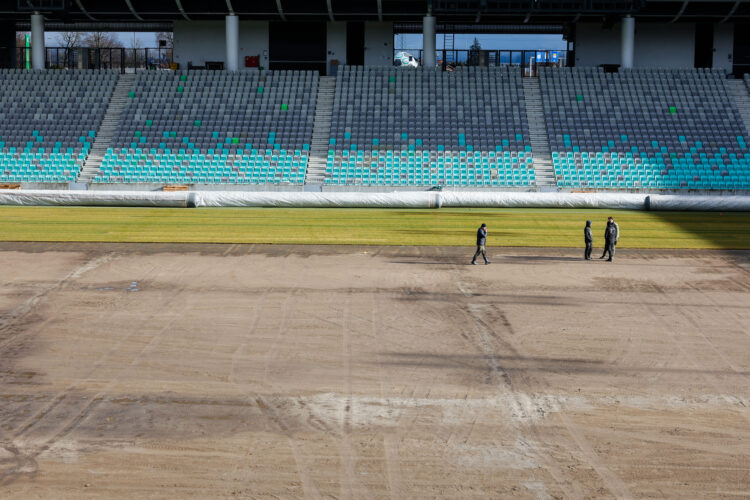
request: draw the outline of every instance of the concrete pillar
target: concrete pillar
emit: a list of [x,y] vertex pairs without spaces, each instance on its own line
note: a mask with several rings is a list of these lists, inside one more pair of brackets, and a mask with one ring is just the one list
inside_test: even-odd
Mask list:
[[435,17],[431,15],[423,16],[423,67],[434,68],[436,64],[436,21]]
[[228,71],[237,71],[239,66],[239,24],[237,15],[228,15],[225,17],[226,21],[226,52],[225,69]]
[[628,15],[622,18],[621,33],[621,68],[632,68],[634,60],[634,47],[635,25],[635,21],[633,17]]
[[32,56],[32,69],[45,69],[45,64],[46,54],[44,36],[44,16],[35,12],[31,17],[31,34]]

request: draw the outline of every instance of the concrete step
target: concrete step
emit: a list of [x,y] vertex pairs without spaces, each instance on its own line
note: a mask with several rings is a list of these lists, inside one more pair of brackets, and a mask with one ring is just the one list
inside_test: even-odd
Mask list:
[[551,188],[556,186],[556,181],[552,164],[543,106],[538,78],[525,78],[523,81],[527,120],[529,124],[529,135],[531,142],[536,182],[538,186]]
[[748,88],[743,80],[735,79],[737,80],[724,80],[727,93],[734,98],[733,99],[742,119],[746,132],[750,133],[750,95],[748,92]]
[[310,155],[306,172],[305,184],[322,184],[325,179],[325,171],[327,160],[327,156],[334,98],[334,93],[336,77],[321,77],[317,94],[315,116],[313,123],[313,135],[311,139],[311,146]]
[[78,182],[88,182],[95,177],[105,154],[110,145],[123,111],[128,101],[128,93],[131,89],[135,80],[135,74],[128,74],[119,76],[117,84],[108,104],[107,110],[98,130],[96,138],[82,169],[79,175]]

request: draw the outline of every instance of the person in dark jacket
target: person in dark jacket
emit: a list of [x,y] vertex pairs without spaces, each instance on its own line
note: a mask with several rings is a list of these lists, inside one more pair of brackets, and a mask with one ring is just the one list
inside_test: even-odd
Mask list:
[[593,238],[591,226],[591,221],[587,219],[586,224],[584,231],[585,249],[585,260],[591,260],[591,255],[593,248]]
[[609,254],[607,261],[612,262],[615,252],[615,245],[617,241],[618,229],[613,220],[610,216],[605,231],[605,243],[604,252],[600,259],[604,259],[607,254]]
[[487,259],[486,252],[486,248],[487,228],[485,223],[482,223],[480,227],[477,232],[477,236],[476,240],[477,248],[471,263],[474,265],[477,265],[476,258],[481,254],[483,258],[486,265],[492,263]]

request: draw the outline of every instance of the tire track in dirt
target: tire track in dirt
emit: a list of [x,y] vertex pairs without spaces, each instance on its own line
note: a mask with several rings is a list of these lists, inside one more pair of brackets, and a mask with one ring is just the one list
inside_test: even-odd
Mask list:
[[558,413],[561,420],[583,454],[587,463],[591,465],[603,481],[605,485],[617,498],[626,499],[634,498],[627,485],[606,465],[593,448],[591,444],[586,438],[580,428],[567,416],[565,410]]
[[[402,480],[403,474],[399,452],[399,442],[401,438],[399,434],[400,426],[397,425],[392,432],[384,432],[383,439],[385,470],[389,490],[391,498],[401,498],[405,497],[402,486]],[[381,338],[383,330],[378,319],[379,318],[377,297],[375,293],[370,293],[370,302],[371,316],[370,320],[371,332],[371,338],[378,339],[378,344],[383,345]],[[387,370],[384,370],[381,349],[377,349],[376,355],[380,393],[380,397],[382,401],[387,401],[387,392],[384,386],[388,378]]]
[[[24,464],[34,464],[34,472],[16,469],[3,470],[0,486],[9,485],[24,474],[32,474],[36,472],[36,460],[38,456],[47,451],[56,443],[67,435],[92,413],[105,397],[138,362],[161,342],[164,332],[168,330],[176,320],[182,317],[182,309],[171,316],[167,322],[118,374],[111,378],[105,387],[89,398],[84,398],[83,406],[78,407],[79,403],[71,394],[94,381],[93,375],[115,352],[119,352],[119,347],[140,330],[134,330],[96,360],[83,378],[78,378],[55,396],[51,403],[27,418],[13,437],[4,439],[1,445],[7,450],[14,449],[23,459]],[[23,441],[31,441],[27,435],[51,418],[54,412],[70,401],[71,409],[63,413],[65,417],[62,422],[53,422],[53,431],[42,431],[44,434],[25,447]],[[97,266],[83,266],[70,275],[78,277]],[[181,294],[186,290],[180,286],[167,303],[174,303]],[[156,316],[163,317],[162,314],[154,313],[143,324],[149,324]],[[167,310],[173,309],[167,305]],[[69,418],[66,414],[73,414]]]
[[306,462],[303,454],[294,437],[288,427],[278,415],[273,408],[262,396],[257,396],[255,401],[261,412],[270,424],[286,438],[292,452],[298,475],[301,481],[305,498],[317,499],[322,498],[320,493],[315,485],[310,473],[310,467]]
[[[284,436],[290,446],[298,475],[302,485],[305,498],[322,498],[311,475],[311,468],[306,462],[303,450],[303,443],[299,443],[282,416],[276,411],[275,405],[262,396],[256,395],[255,401],[261,413],[276,432]],[[294,312],[289,306],[293,303],[292,299],[295,295],[297,290],[292,288],[288,290],[281,306],[283,313],[279,322],[275,339],[272,346],[266,354],[262,382],[265,386],[273,386],[268,380],[270,370],[286,330],[288,319]],[[266,310],[260,307],[263,301],[259,301],[254,318],[253,329],[257,328],[260,321],[260,316]],[[264,300],[269,297],[265,292],[262,296]],[[315,426],[310,426],[315,430]]]
[[344,375],[343,377],[345,404],[341,409],[342,413],[341,420],[342,424],[341,435],[339,442],[340,468],[340,498],[355,498],[355,490],[357,485],[356,470],[356,453],[352,446],[351,439],[352,397],[353,390],[352,381],[352,342],[350,328],[352,328],[351,301],[351,293],[345,299],[342,315],[341,339],[342,339],[341,353],[343,360]]
[[[267,290],[264,290],[257,298],[255,302],[255,306],[253,310],[253,316],[250,320],[250,323],[247,331],[248,333],[249,338],[257,328],[260,320],[261,313],[264,309],[263,305],[266,299],[268,294]],[[241,343],[232,357],[232,361],[228,378],[228,381],[234,385],[244,390],[243,384],[237,381],[235,376],[237,359],[241,351],[246,347],[246,343]]]
[[265,356],[262,380],[262,384],[268,387],[272,387],[275,385],[270,381],[269,373],[273,364],[276,360],[278,348],[283,343],[290,311],[289,305],[297,291],[294,287],[286,290],[286,295],[280,308],[281,312],[276,331],[276,335],[271,346]]
[[[718,376],[700,372],[699,365],[691,354],[687,352],[682,344],[677,338],[684,330],[681,328],[676,329],[674,323],[670,322],[666,320],[663,312],[655,311],[652,305],[642,300],[641,305],[649,314],[654,322],[658,324],[661,323],[668,333],[669,338],[675,346],[684,359],[688,360],[695,370],[699,372],[701,378],[714,388],[718,394],[728,394],[741,404],[742,408],[738,408],[740,414],[750,423],[750,415],[746,406],[742,402],[742,398],[732,394],[732,391],[726,391],[715,381]],[[683,306],[674,303],[665,291],[661,291],[665,298],[674,309],[676,311],[680,313],[678,317],[684,319],[698,332],[700,336],[712,351],[726,364],[729,369],[746,379],[749,378],[736,369],[729,360],[719,352],[710,340],[705,335],[700,327],[689,314]]]
[[[687,286],[699,294],[719,310],[721,306],[710,294],[698,287],[693,282],[686,282]],[[747,326],[739,317],[739,313],[736,311],[728,311],[726,317],[730,317],[737,325],[745,335],[750,336],[750,331],[748,331]],[[747,284],[731,277],[727,278],[744,288],[750,290],[750,285]],[[748,272],[743,270],[746,274]]]
[[[617,498],[634,498],[628,487],[610,468],[595,451],[579,427],[565,414],[569,409],[565,402],[561,399],[558,414],[562,423],[591,467],[595,470],[606,486]],[[538,366],[539,362],[531,357],[523,356],[515,347],[512,342],[513,335],[505,335],[505,344],[515,357],[524,358],[530,369],[528,373],[532,371],[534,366]],[[526,409],[526,416],[539,410],[526,395],[516,393],[514,398],[521,409]],[[582,495],[579,485],[561,479],[564,477],[562,470],[555,465],[550,472],[557,481],[572,485],[577,490],[574,496],[578,497]],[[550,389],[550,384],[543,375],[527,375],[528,379],[533,381],[533,385]],[[622,356],[627,356],[635,351],[635,347],[641,342],[620,343],[624,349],[621,353]],[[540,431],[530,418],[528,424],[539,441],[551,447],[552,444],[541,438]],[[501,312],[501,323],[509,327],[509,323],[506,316]],[[486,327],[492,329],[491,325],[485,323]],[[508,333],[513,334],[512,330],[508,328]],[[498,336],[503,337],[502,333]]]
[[13,327],[22,320],[28,317],[33,310],[52,292],[62,289],[69,281],[77,279],[87,272],[111,261],[118,256],[114,253],[110,253],[87,260],[84,264],[73,270],[60,280],[40,290],[35,294],[0,318],[0,336],[9,335],[4,338],[0,339],[0,350],[23,337],[27,337],[37,332],[45,325],[51,322],[52,318],[29,330],[20,329],[13,334]]
[[[42,444],[32,445],[31,450],[24,453],[25,460],[36,462],[37,457],[48,450],[77,427],[81,422],[87,418],[104,399],[107,393],[112,390],[129,371],[138,364],[141,359],[158,345],[164,332],[171,327],[172,323],[181,316],[177,313],[130,362],[128,366],[119,373],[100,391],[93,396],[87,399],[82,407],[77,408],[78,403],[74,399],[71,403],[73,416],[62,423],[56,423],[56,429],[52,435],[42,439]],[[23,441],[25,436],[41,423],[66,399],[71,400],[68,394],[80,386],[90,383],[91,379],[79,379],[67,389],[67,393],[58,397],[56,402],[40,414],[38,418],[26,426],[13,438],[13,442]],[[12,471],[4,471],[0,486],[9,484],[20,476],[14,475]]]
[[[510,341],[510,337],[513,332],[505,314],[500,310],[500,316],[506,320],[501,322],[506,332],[496,333],[494,326],[487,323],[481,315],[482,307],[499,307],[488,304],[477,305],[469,303],[459,306],[467,316],[468,320],[474,324],[479,336],[479,341],[472,342],[488,360],[489,368],[496,374],[501,374],[500,382],[495,385],[500,391],[500,396],[511,402],[512,410],[509,422],[516,434],[516,440],[526,446],[525,452],[531,454],[533,460],[545,469],[569,498],[581,498],[585,496],[582,486],[566,476],[555,460],[538,448],[541,443],[550,449],[551,445],[542,436],[539,428],[531,417],[534,405],[528,397],[518,392],[518,388],[514,388],[512,378],[502,367],[496,355],[495,342],[499,343],[515,357],[520,357],[520,353]],[[456,286],[467,299],[474,296],[471,285],[464,281],[463,274],[455,264],[452,269]],[[522,420],[535,442],[530,442],[524,436],[524,431],[520,424]]]

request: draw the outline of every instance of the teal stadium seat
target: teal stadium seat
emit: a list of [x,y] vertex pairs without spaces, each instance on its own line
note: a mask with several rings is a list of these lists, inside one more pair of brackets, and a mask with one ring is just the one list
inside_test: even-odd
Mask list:
[[65,183],[76,180],[92,146],[117,80],[118,74],[113,71],[83,70],[56,70],[34,71],[11,69],[1,69],[0,74],[0,182]]
[[747,178],[749,156],[746,140],[748,136],[735,104],[726,91],[723,72],[707,70],[622,70],[618,73],[605,73],[599,68],[541,68],[540,80],[553,164],[559,187],[585,187],[603,189],[750,189]]
[[[107,151],[95,181],[99,183],[268,184],[303,184],[307,170],[319,74],[311,71],[264,71],[262,83],[258,72],[190,72],[148,72],[137,75],[134,89],[135,97],[130,99],[121,119],[111,148]],[[138,142],[131,141],[138,132]]]
[[342,66],[337,78],[326,168],[325,184],[336,185],[395,186],[509,186],[528,187],[535,183],[534,167],[526,116],[522,111],[522,84],[520,73],[506,68],[464,68],[454,73],[388,68]]

